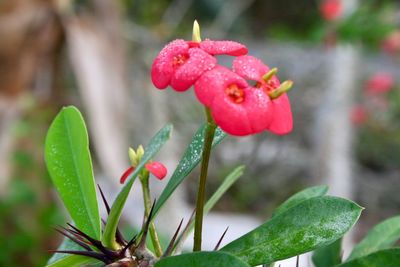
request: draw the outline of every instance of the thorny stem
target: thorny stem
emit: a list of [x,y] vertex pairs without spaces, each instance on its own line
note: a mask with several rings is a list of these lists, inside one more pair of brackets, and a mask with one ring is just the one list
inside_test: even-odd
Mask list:
[[205,108],[207,119],[207,125],[205,131],[205,138],[203,148],[201,167],[196,206],[195,224],[194,235],[194,244],[193,251],[200,251],[202,242],[202,231],[204,211],[205,195],[205,190],[208,171],[208,167],[210,156],[212,144],[216,128],[216,125],[211,116],[210,110],[207,108]]
[[[151,199],[149,185],[149,173],[145,170],[140,177],[140,182],[141,180],[143,194],[144,204],[146,216],[147,217],[149,216],[152,204]],[[153,246],[157,257],[160,257],[163,253],[156,229],[154,223],[155,222],[151,222],[149,227],[149,231]]]

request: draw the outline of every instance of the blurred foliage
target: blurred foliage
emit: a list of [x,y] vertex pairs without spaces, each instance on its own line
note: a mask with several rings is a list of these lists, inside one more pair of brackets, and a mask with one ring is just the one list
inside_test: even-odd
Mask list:
[[47,250],[56,247],[57,242],[54,227],[63,223],[63,217],[52,196],[50,180],[45,169],[42,154],[45,134],[48,124],[54,113],[50,108],[41,106],[36,106],[29,109],[15,127],[15,134],[17,141],[17,145],[11,157],[13,173],[6,196],[0,200],[0,248],[0,266],[43,266],[49,256]]
[[359,131],[359,135],[356,141],[356,155],[362,165],[374,171],[379,172],[394,170],[398,170],[400,159],[400,92],[399,87],[390,91],[386,97],[389,104],[387,110],[381,111],[377,110],[369,116],[367,122],[360,127]]

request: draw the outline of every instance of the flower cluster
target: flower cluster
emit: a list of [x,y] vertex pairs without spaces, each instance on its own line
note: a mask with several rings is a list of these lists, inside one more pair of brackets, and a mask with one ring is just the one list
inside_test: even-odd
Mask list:
[[[271,69],[255,57],[247,55],[248,49],[242,44],[231,41],[218,41],[208,40],[202,41],[198,35],[195,41],[187,41],[180,39],[172,41],[164,47],[153,62],[151,73],[153,84],[159,89],[164,89],[170,86],[175,90],[179,92],[185,91],[194,85],[195,94],[200,102],[206,107],[210,109],[213,119],[220,128],[231,135],[242,136],[254,134],[267,130],[277,134],[287,134],[292,130],[293,124],[290,103],[286,93],[292,86],[292,81],[280,82],[276,76],[277,68]],[[218,65],[216,55],[224,55],[235,56],[232,69]],[[196,27],[197,23],[195,21],[194,33],[199,31]]]

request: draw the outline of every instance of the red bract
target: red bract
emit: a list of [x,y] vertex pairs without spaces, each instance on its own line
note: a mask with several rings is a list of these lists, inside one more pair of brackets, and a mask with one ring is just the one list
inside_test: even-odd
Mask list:
[[366,83],[366,92],[369,94],[380,94],[385,93],[389,91],[393,88],[394,84],[394,80],[392,75],[391,74],[382,72],[383,73],[377,73],[370,77]]
[[381,46],[384,51],[390,54],[400,53],[400,30],[396,30],[388,35],[383,41]]
[[132,174],[135,169],[135,168],[131,166],[131,167],[128,168],[122,175],[120,179],[120,184],[124,184],[127,178]]
[[[273,75],[265,80],[264,75],[270,71],[269,67],[265,65],[257,58],[250,56],[240,56],[235,59],[233,63],[233,71],[246,79],[256,81],[256,86],[252,89],[263,93],[268,98],[278,89],[281,84],[277,77]],[[290,103],[286,93],[284,93],[276,98],[271,99],[271,106],[272,120],[265,129],[277,134],[281,135],[289,133],[293,127],[293,121]]]
[[215,41],[207,40],[200,42],[187,41],[180,39],[168,43],[158,55],[153,63],[151,73],[153,84],[160,89],[164,89],[169,85],[177,91],[185,91],[206,71],[211,69],[216,66],[217,59],[212,55],[243,55],[247,53],[247,49],[244,45],[230,41]]
[[167,175],[167,169],[162,163],[158,162],[153,162],[151,163],[147,163],[144,167],[158,179],[161,180]]
[[321,3],[320,7],[320,11],[322,15],[323,18],[328,21],[332,21],[335,20],[341,16],[343,10],[343,6],[342,5],[341,0],[325,0]]
[[[157,178],[157,179],[162,180],[167,174],[167,170],[165,166],[162,163],[158,162],[153,162],[145,164],[145,168]],[[135,169],[136,168],[131,166],[123,173],[120,179],[120,183],[123,184],[124,184],[128,177],[134,172]]]
[[216,123],[223,130],[231,135],[242,136],[253,134],[263,131],[268,126],[271,121],[271,102],[269,98],[259,90],[253,90],[244,79],[230,70],[221,66],[217,67],[201,76],[195,85],[195,92],[200,102],[211,109],[211,113]]

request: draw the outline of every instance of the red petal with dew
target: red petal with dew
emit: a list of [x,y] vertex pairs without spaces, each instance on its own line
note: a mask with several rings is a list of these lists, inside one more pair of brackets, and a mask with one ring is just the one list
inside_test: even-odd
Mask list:
[[247,56],[241,56],[236,58],[233,62],[233,71],[246,79],[255,80],[253,81],[258,81],[262,80],[262,76],[268,72],[270,70],[268,66],[265,65],[262,61],[255,57],[245,55]]
[[175,56],[187,54],[189,49],[187,42],[181,39],[177,39],[167,44],[160,52],[154,61],[152,65],[151,71],[151,75],[152,81],[155,87],[159,89],[165,89],[170,83],[175,70],[173,66],[173,61]]
[[205,40],[200,43],[200,48],[202,49],[208,53],[214,55],[222,55],[239,56],[244,55],[248,53],[248,49],[244,45],[237,42],[231,41],[219,41]]
[[293,119],[292,115],[290,102],[288,97],[287,94],[282,94],[279,98],[272,100],[273,106],[273,116],[271,124],[267,127],[267,130],[271,131],[271,132],[279,135],[283,135],[288,133],[292,131],[293,127]]
[[216,58],[212,56],[204,51],[198,48],[190,48],[189,51],[189,58],[186,63],[182,65],[177,69],[172,77],[171,82],[171,87],[178,91],[184,91],[194,84],[201,75],[206,71],[210,70],[215,67],[217,62]]
[[217,93],[222,92],[230,85],[235,84],[242,88],[247,87],[247,83],[244,79],[227,68],[218,65],[211,70],[204,73],[196,82],[194,87],[196,95],[199,101],[203,104],[208,107],[212,104],[214,97]]
[[235,103],[224,93],[220,93],[215,96],[211,109],[212,111],[212,115],[215,121],[220,128],[229,134],[237,136],[244,136],[262,132],[270,124],[272,117],[272,108],[270,99],[260,90],[249,87],[244,89],[244,101],[240,103]]

